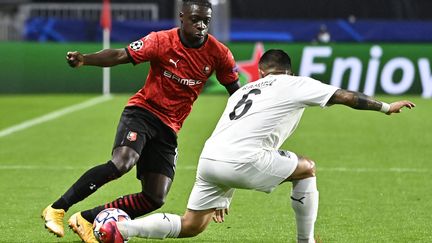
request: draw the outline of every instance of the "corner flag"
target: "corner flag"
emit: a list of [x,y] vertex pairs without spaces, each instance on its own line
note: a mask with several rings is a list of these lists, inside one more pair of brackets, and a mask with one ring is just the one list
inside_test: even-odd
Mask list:
[[[103,30],[103,49],[109,49],[110,47],[110,33],[112,25],[111,14],[110,0],[103,0],[103,2],[100,21],[101,26]],[[109,67],[105,67],[104,69],[103,67],[103,94],[105,95],[109,95],[110,93],[110,69]]]
[[103,0],[103,4],[102,9],[100,23],[102,28],[111,30],[111,24],[112,26],[111,17],[111,12],[110,1],[108,0]]

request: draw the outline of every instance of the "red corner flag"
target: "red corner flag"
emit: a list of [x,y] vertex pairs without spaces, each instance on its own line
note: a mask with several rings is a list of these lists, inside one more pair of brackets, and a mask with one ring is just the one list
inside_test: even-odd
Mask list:
[[103,4],[102,9],[100,23],[103,29],[111,29],[111,13],[110,0],[103,0]]

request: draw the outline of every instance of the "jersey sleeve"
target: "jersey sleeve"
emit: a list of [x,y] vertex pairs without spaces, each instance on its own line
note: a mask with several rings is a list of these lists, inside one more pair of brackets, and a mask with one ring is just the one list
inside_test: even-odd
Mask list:
[[222,56],[221,61],[216,69],[216,76],[219,82],[224,85],[227,85],[236,81],[239,79],[238,70],[233,55],[227,47],[224,55]]
[[134,65],[150,60],[157,56],[157,52],[159,48],[158,37],[157,33],[155,32],[151,32],[151,33],[144,37],[139,40],[135,41],[131,43],[127,46],[127,52],[131,60]]
[[299,87],[302,91],[297,92],[302,95],[298,98],[301,103],[308,106],[317,106],[326,107],[327,103],[332,96],[339,88],[334,86],[329,85],[308,77],[304,77]]

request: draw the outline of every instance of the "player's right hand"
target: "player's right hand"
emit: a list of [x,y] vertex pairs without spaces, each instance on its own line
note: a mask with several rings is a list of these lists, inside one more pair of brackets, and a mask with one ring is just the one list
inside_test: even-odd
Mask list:
[[407,107],[407,108],[411,109],[415,107],[415,104],[413,102],[405,100],[400,101],[394,102],[390,104],[390,110],[385,114],[389,115],[393,113],[399,113],[401,112],[403,107]]
[[227,209],[229,208],[224,208],[226,209],[216,209],[212,217],[214,222],[219,223],[223,223],[225,219],[223,214],[228,215],[229,210]]
[[83,55],[79,52],[77,51],[73,51],[75,52],[67,52],[66,59],[70,67],[76,68],[82,66],[84,63],[84,59]]

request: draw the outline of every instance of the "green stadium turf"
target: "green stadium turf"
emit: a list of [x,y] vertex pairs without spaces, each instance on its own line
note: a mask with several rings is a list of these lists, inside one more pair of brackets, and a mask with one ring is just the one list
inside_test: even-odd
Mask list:
[[[325,109],[311,108],[306,111],[297,130],[283,148],[311,157],[317,162],[320,197],[319,215],[316,226],[316,235],[324,242],[432,242],[431,228],[432,190],[432,130],[430,100],[413,97],[403,97],[413,100],[418,106],[412,111],[404,110],[402,114],[387,116],[378,112],[356,111],[339,105]],[[128,97],[119,95],[108,101],[14,133],[0,138],[0,215],[1,242],[79,242],[78,238],[68,229],[64,238],[59,239],[47,233],[40,217],[41,210],[58,197],[89,167],[104,162],[109,158],[115,130],[122,108]],[[285,183],[270,194],[240,190],[236,192],[226,222],[222,224],[211,223],[209,229],[194,239],[165,240],[169,242],[295,242],[295,222],[289,199],[291,185]],[[198,100],[179,135],[179,156],[177,174],[166,203],[160,211],[180,214],[184,212],[190,190],[194,182],[196,163],[204,141],[210,134],[225,104],[226,96],[203,95]],[[86,100],[94,96],[48,95],[16,96],[0,96],[0,131],[16,124]],[[77,211],[98,205],[122,195],[139,191],[141,186],[135,178],[135,170],[123,177],[105,186],[84,201],[71,208],[66,217]],[[161,242],[154,240],[133,239],[129,242]],[[402,97],[380,97],[388,102]]]

